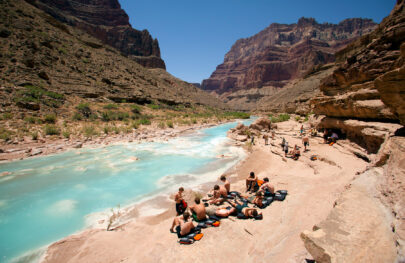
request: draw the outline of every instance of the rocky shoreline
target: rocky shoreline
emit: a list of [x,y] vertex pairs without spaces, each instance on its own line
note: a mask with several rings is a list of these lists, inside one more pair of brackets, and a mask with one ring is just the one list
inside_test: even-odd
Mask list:
[[43,139],[35,140],[27,138],[21,142],[13,141],[0,145],[0,163],[12,161],[21,160],[28,158],[53,154],[60,153],[73,149],[93,147],[102,147],[119,144],[128,143],[136,143],[162,141],[166,141],[185,133],[200,129],[222,124],[229,122],[227,121],[216,122],[218,123],[197,124],[193,125],[162,129],[151,127],[143,127],[133,131],[132,133],[124,134],[106,134],[102,136],[92,138],[58,139],[53,139],[49,136]]

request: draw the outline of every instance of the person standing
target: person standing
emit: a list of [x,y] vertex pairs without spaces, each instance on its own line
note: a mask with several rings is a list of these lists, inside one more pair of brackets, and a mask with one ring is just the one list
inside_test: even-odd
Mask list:
[[286,156],[287,158],[288,150],[288,142],[286,141],[284,145],[285,158]]
[[266,145],[268,145],[268,141],[269,137],[267,134],[264,134],[263,136],[265,144]]
[[308,151],[307,150],[307,146],[309,146],[309,139],[306,135],[302,140],[302,142],[304,146],[304,152]]
[[184,188],[182,187],[180,187],[178,192],[175,196],[176,210],[178,216],[184,213],[184,212],[186,208],[185,206],[184,208],[184,204],[185,202],[182,195],[184,191]]

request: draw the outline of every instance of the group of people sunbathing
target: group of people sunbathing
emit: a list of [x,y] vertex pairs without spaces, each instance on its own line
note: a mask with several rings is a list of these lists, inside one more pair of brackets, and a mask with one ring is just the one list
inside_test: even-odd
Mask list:
[[[184,237],[198,228],[198,223],[204,222],[210,218],[225,218],[233,215],[243,219],[251,218],[258,219],[262,219],[262,213],[256,208],[248,206],[252,204],[260,208],[265,208],[267,204],[265,198],[274,195],[274,187],[269,181],[267,177],[260,181],[252,171],[246,180],[246,192],[252,193],[256,191],[256,195],[251,197],[245,196],[238,192],[234,191],[230,191],[230,183],[223,174],[220,178],[222,185],[216,185],[208,195],[208,199],[201,199],[197,196],[194,200],[195,204],[187,208],[183,196],[184,188],[180,187],[178,192],[175,196],[176,208],[177,215],[174,219],[170,231],[177,234],[180,237]],[[211,205],[221,205],[226,202],[230,205],[227,207],[214,207]]]

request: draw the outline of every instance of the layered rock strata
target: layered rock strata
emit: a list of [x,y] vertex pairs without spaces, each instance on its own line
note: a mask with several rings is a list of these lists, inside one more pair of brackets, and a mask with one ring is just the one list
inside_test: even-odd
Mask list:
[[327,218],[313,227],[312,231],[304,231],[301,236],[306,248],[317,262],[403,262],[405,258],[405,172],[404,102],[405,86],[404,80],[405,20],[404,0],[398,0],[393,10],[372,33],[361,38],[337,53],[338,67],[331,75],[324,80],[321,86],[322,95],[312,100],[315,112],[326,116],[316,125],[320,128],[337,129],[350,140],[365,148],[369,154],[371,163],[366,171],[358,175],[342,194]]
[[[368,19],[347,19],[336,25],[327,23],[319,24],[312,18],[301,18],[297,24],[273,24],[259,33],[249,38],[238,40],[226,55],[223,64],[219,65],[209,78],[202,82],[202,89],[214,92],[227,101],[232,103],[235,95],[239,101],[234,103],[240,103],[243,96],[250,109],[254,107],[254,103],[261,98],[269,96],[292,81],[303,77],[317,70],[317,66],[335,61],[334,53],[358,37],[372,31],[375,27],[375,23]],[[259,89],[264,91],[253,91]]]
[[388,17],[384,19],[375,31],[359,39],[336,54],[337,59],[340,63],[339,67],[321,83],[320,90],[324,94],[314,100],[314,113],[335,117],[395,121],[405,124],[405,92],[404,61],[405,47],[404,43],[405,37],[405,12],[402,1],[398,1],[397,5]]
[[147,30],[140,31],[132,28],[129,22],[129,17],[119,4],[118,0],[96,0],[92,1],[78,0],[65,0],[61,1],[43,0],[28,0],[26,1],[45,11],[60,21],[80,29],[98,39],[104,43],[110,45],[137,62],[142,65],[149,68],[161,68],[165,69],[165,63],[161,58],[159,44],[157,39],[153,39]]

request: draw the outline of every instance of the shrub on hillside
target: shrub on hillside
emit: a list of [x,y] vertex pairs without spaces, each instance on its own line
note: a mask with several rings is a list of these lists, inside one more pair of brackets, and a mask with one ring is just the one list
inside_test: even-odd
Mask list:
[[81,115],[86,118],[89,118],[91,116],[92,112],[91,107],[90,109],[89,103],[81,103],[77,105],[76,108]]
[[60,130],[54,125],[47,125],[49,124],[45,125],[44,130],[45,134],[48,135],[58,135],[60,134]]
[[50,123],[54,124],[56,121],[56,115],[54,114],[47,114],[49,115],[45,115],[44,121],[46,122],[44,123]]

